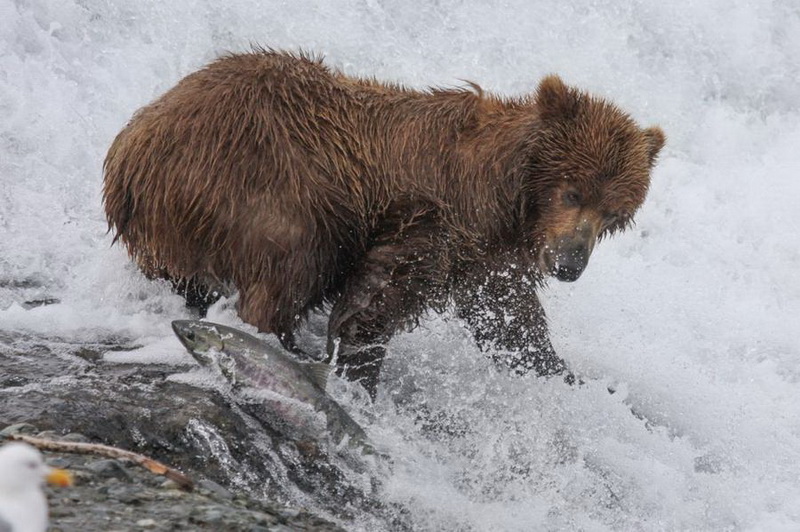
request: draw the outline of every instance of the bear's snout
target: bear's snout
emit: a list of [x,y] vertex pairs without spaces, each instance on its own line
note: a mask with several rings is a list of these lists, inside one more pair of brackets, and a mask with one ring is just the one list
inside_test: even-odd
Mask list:
[[572,232],[551,239],[549,244],[545,245],[540,256],[540,267],[545,274],[553,276],[560,281],[573,282],[581,276],[587,265],[597,238],[596,224],[585,218]]
[[577,280],[581,275],[587,265],[590,252],[587,246],[582,243],[576,245],[570,246],[557,253],[554,266],[554,275],[559,281],[570,282]]

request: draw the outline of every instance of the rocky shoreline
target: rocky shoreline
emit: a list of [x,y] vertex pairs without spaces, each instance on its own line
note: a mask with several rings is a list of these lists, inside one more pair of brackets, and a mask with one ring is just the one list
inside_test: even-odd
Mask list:
[[64,532],[102,530],[126,531],[145,530],[278,530],[409,529],[407,509],[383,503],[376,490],[376,480],[360,460],[324,441],[296,441],[258,404],[239,404],[217,391],[188,384],[172,377],[192,369],[153,363],[138,364],[109,362],[102,354],[132,348],[122,338],[88,344],[0,332],[0,428],[9,433],[26,433],[46,438],[99,443],[139,453],[177,469],[194,480],[196,487],[193,491],[180,490],[176,484],[126,460],[70,453],[45,452],[46,462],[77,474],[74,488],[49,489],[52,530]]
[[[53,467],[66,468],[73,474],[75,484],[68,488],[46,488],[50,508],[51,532],[113,531],[117,532],[138,531],[218,530],[259,532],[264,531],[339,531],[344,529],[334,523],[303,510],[277,504],[258,501],[243,493],[234,492],[209,479],[200,479],[192,490],[183,489],[173,481],[152,473],[128,460],[107,458],[94,455],[44,451],[46,462]],[[89,442],[82,434],[70,433],[60,437],[52,431],[40,432],[30,424],[15,424],[0,431],[0,438],[15,434],[30,434],[42,438],[73,442]]]

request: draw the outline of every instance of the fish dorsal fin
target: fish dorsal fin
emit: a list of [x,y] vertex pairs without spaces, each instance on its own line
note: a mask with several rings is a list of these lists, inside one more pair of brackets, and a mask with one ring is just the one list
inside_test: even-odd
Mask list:
[[304,364],[311,378],[311,381],[323,390],[326,388],[328,377],[332,369],[331,365],[325,363],[312,362],[310,363]]

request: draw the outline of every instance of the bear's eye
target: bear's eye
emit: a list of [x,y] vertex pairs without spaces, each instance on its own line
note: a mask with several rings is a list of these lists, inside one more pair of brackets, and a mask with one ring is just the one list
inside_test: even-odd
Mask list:
[[565,205],[569,207],[579,207],[581,203],[581,197],[579,193],[573,190],[569,190],[564,193],[562,198]]

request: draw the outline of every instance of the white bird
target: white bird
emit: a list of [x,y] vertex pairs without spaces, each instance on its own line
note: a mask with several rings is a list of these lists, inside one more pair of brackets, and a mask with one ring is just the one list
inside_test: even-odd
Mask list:
[[11,442],[0,448],[0,532],[44,532],[48,525],[48,505],[42,486],[45,481],[54,485],[67,486],[71,484],[71,477],[65,470],[51,468],[45,464],[41,453],[31,445],[19,442]]

